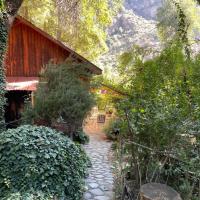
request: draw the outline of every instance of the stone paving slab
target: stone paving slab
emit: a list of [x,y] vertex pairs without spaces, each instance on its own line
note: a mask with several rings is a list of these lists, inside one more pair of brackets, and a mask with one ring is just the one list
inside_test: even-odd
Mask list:
[[111,146],[110,142],[93,137],[90,137],[90,142],[84,147],[87,153],[90,158],[92,163],[92,167],[89,170],[89,175],[87,179],[86,180],[86,191],[84,195],[84,200],[112,200],[113,198],[113,178],[111,162],[110,162],[108,157],[110,150]]

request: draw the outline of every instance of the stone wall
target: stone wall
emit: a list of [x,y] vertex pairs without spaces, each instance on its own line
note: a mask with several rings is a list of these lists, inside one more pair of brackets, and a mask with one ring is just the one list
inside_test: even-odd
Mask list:
[[[99,110],[98,107],[93,107],[93,108],[90,114],[86,119],[84,123],[84,130],[87,134],[92,135],[96,135],[104,133],[104,129],[115,116],[115,115],[113,112],[112,114],[102,110]],[[105,116],[105,122],[99,122],[98,117],[100,116],[98,115]]]

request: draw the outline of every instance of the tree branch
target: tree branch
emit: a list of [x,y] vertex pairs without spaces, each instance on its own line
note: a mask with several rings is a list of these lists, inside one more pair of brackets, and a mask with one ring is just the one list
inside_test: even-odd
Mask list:
[[14,16],[16,15],[18,11],[22,4],[23,0],[6,0],[5,3],[6,10],[9,15]]

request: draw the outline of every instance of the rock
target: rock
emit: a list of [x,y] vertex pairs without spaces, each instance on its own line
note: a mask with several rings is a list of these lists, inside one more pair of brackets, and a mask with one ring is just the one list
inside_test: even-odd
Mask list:
[[104,194],[102,190],[100,189],[94,189],[89,191],[95,196],[99,196]]
[[84,199],[86,200],[91,198],[93,196],[89,193],[85,193],[84,195]]
[[98,188],[100,186],[96,183],[90,183],[89,186],[93,189]]
[[175,190],[168,186],[164,184],[156,183],[150,183],[143,185],[140,190],[140,200],[182,200],[180,196]]
[[105,196],[99,196],[95,197],[95,200],[110,200],[110,198]]
[[90,143],[86,146],[84,147],[87,153],[91,160],[92,164],[92,166],[89,171],[89,176],[86,180],[86,184],[88,189],[85,193],[84,198],[84,200],[111,200],[113,196],[113,190],[112,192],[113,186],[113,175],[111,169],[111,163],[109,160],[108,156],[110,151],[111,145],[111,143],[107,143],[106,141],[97,139],[92,137],[90,137]]

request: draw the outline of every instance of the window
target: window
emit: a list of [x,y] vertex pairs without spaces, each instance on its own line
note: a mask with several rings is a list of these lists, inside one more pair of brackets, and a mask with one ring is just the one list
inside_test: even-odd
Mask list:
[[105,120],[106,116],[101,114],[97,116],[97,122],[100,123],[105,123]]

